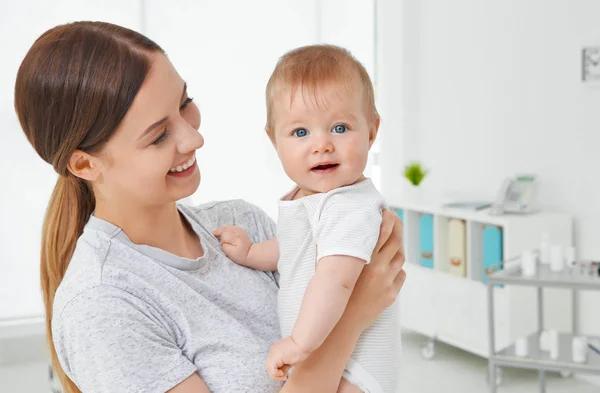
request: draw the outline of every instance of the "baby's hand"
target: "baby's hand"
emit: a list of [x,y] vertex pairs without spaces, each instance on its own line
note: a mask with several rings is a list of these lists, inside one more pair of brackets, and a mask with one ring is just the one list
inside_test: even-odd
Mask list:
[[287,379],[287,372],[289,368],[302,361],[308,357],[309,353],[301,348],[292,340],[291,335],[274,343],[271,347],[267,356],[266,365],[267,371],[272,379],[283,381]]
[[224,226],[213,231],[214,235],[219,238],[223,250],[230,259],[241,265],[245,265],[247,261],[249,252],[252,245],[252,243],[244,229],[236,226]]

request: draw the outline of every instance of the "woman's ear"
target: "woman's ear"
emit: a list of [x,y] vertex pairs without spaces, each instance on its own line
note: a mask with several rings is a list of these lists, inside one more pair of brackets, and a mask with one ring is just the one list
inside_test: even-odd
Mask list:
[[75,150],[71,156],[68,162],[67,166],[69,171],[74,175],[85,180],[89,181],[93,181],[97,180],[100,175],[99,166],[99,162],[96,158],[89,154],[81,150]]
[[377,115],[374,120],[371,127],[369,134],[369,149],[370,149],[375,141],[378,131],[380,124],[380,117]]

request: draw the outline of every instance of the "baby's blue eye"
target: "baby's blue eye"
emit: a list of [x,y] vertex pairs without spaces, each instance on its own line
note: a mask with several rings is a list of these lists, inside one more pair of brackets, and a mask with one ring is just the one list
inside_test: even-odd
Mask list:
[[297,137],[303,137],[307,135],[307,133],[308,133],[306,129],[300,128],[302,129],[298,129],[293,132],[293,135]]
[[347,131],[347,127],[345,125],[339,124],[341,125],[336,125],[333,130],[334,133],[343,133]]

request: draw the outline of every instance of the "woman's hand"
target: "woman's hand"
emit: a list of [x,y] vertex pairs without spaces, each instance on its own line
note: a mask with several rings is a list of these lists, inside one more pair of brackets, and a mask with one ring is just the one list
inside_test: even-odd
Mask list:
[[388,210],[384,210],[379,239],[371,257],[370,263],[365,266],[356,284],[346,309],[361,326],[365,329],[373,323],[381,312],[394,302],[406,278],[406,274],[403,268],[405,258],[402,237],[402,223],[397,215]]

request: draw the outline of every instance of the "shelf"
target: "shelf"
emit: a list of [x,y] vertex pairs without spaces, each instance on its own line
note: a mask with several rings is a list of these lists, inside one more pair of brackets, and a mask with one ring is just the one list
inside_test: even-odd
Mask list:
[[562,288],[584,290],[600,290],[600,278],[579,273],[578,267],[571,269],[564,269],[560,272],[551,271],[548,265],[538,265],[536,276],[528,277],[522,275],[521,267],[518,265],[497,272],[491,275],[490,282],[496,284],[508,284],[528,286]]
[[[399,199],[389,204],[402,217],[407,274],[410,278],[403,289],[402,323],[404,327],[484,357],[489,357],[488,315],[489,305],[488,287],[485,282],[489,273],[510,266],[506,257],[519,256],[524,251],[538,248],[543,234],[547,234],[557,244],[568,246],[572,244],[572,219],[568,214],[544,211],[529,215],[513,215],[493,216],[486,210],[478,211],[444,208],[441,203],[411,203]],[[496,315],[494,323],[494,345],[496,351],[506,348],[517,338],[528,335],[535,326],[537,314],[530,312],[537,305],[535,288],[505,286],[499,284],[493,286],[493,305]],[[544,324],[560,331],[569,332],[571,327],[572,292],[562,293],[544,292]],[[457,263],[462,259],[464,265]]]
[[[577,363],[572,361],[572,334],[564,333],[559,333],[559,357],[555,360],[550,359],[548,351],[542,351],[539,346],[540,333],[536,332],[528,336],[529,353],[527,357],[518,357],[515,353],[515,344],[511,345],[505,349],[498,352],[492,358],[494,365],[499,366],[517,367],[522,368],[538,370],[562,372],[582,372],[600,374],[600,355],[596,354],[592,350],[588,350],[588,357],[586,363]],[[597,338],[589,337],[590,341],[597,341]]]
[[490,214],[491,209],[489,208],[478,210],[444,207],[444,204],[450,201],[438,200],[431,200],[425,199],[419,202],[414,202],[398,199],[387,201],[391,206],[405,210],[413,211],[451,218],[462,219],[468,221],[474,221],[486,224],[501,226],[506,226],[510,224],[519,224],[532,220],[545,220],[564,219],[571,216],[563,212],[559,211],[545,210],[541,212],[529,214],[512,214],[494,215]]

